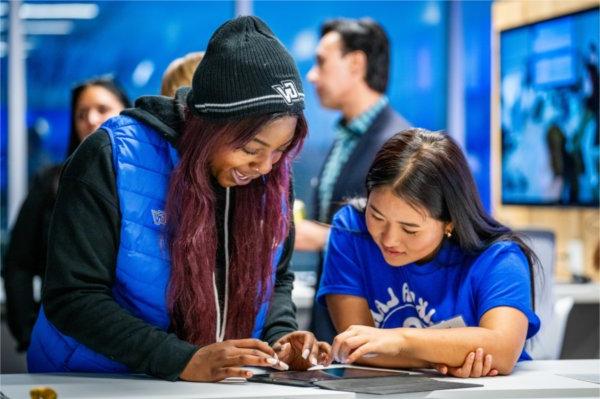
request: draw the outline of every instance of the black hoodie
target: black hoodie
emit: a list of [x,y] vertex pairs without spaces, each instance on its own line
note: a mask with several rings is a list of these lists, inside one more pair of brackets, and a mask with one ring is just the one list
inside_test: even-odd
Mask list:
[[[134,372],[141,372],[169,380],[177,379],[198,347],[180,339],[174,333],[163,331],[130,314],[112,298],[112,288],[115,278],[116,258],[120,240],[121,215],[116,188],[110,140],[106,131],[99,129],[85,140],[67,162],[61,178],[57,200],[50,228],[48,260],[43,293],[43,304],[46,315],[56,328],[97,352],[126,365]],[[262,339],[272,344],[283,335],[297,329],[295,310],[291,297],[294,276],[289,267],[294,238],[293,227],[286,241],[283,255],[278,267],[275,287],[264,329]],[[174,98],[153,96],[139,98],[135,107],[122,112],[154,128],[175,146],[182,126],[183,107],[186,91],[181,89]],[[219,292],[223,293],[223,249],[219,246],[216,268]],[[221,242],[223,216],[218,214],[223,205],[218,202],[216,219]],[[223,190],[216,187],[219,199]]]

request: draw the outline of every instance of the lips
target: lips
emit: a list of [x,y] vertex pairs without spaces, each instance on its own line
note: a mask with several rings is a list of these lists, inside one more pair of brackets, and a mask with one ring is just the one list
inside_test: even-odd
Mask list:
[[406,255],[406,252],[393,250],[393,249],[385,247],[383,247],[384,252],[389,255],[391,256],[395,256]]
[[254,179],[258,177],[260,175],[247,175],[243,173],[242,173],[236,169],[232,169],[232,173],[231,174],[233,178],[236,183],[236,185],[245,185],[249,183]]

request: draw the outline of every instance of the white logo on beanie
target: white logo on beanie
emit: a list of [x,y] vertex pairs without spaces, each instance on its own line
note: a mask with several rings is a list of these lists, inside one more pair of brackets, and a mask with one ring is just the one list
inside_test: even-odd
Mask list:
[[289,80],[285,81],[281,81],[281,84],[273,85],[272,87],[285,101],[289,105],[302,99],[299,94],[293,81]]

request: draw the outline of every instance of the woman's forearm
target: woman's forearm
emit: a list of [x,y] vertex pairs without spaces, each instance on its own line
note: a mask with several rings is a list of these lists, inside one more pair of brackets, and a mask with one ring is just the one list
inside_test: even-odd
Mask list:
[[480,347],[484,349],[484,353],[493,355],[493,366],[501,374],[510,374],[522,350],[522,345],[517,345],[504,338],[502,332],[480,327],[466,327],[464,328],[442,329],[417,329],[403,328],[395,330],[401,335],[400,341],[401,343],[400,356],[428,363],[444,364],[453,367],[457,367],[463,364],[468,353]]
[[[478,348],[482,348],[485,355],[492,355],[492,367],[501,374],[510,374],[523,349],[528,329],[528,319],[520,310],[505,306],[493,308],[481,316],[478,327],[468,327],[447,329],[413,328],[380,329],[375,327],[365,299],[349,295],[327,295],[327,304],[339,334],[335,339],[333,345],[333,353],[343,361],[356,362],[368,366],[406,368],[429,367],[433,364],[441,364],[452,367],[463,366],[467,356]],[[377,355],[363,357],[369,353]]]
[[488,311],[481,317],[478,327],[469,327],[446,329],[432,329],[406,328],[382,329],[361,325],[352,325],[334,339],[332,350],[333,356],[344,362],[352,363],[359,361],[363,364],[397,367],[426,367],[432,364],[440,364],[452,367],[462,367],[470,353],[474,353],[478,348],[482,348],[484,354],[492,356],[493,360],[490,366],[500,374],[509,374],[522,352],[528,329],[528,319],[521,311],[510,307],[497,307]]
[[[489,342],[494,333],[493,331],[477,327],[470,327],[461,329],[445,330],[432,330],[400,328],[387,331],[398,336],[397,344],[398,348],[396,355],[379,354],[360,358],[354,363],[367,366],[390,368],[428,368],[435,364],[444,364],[451,367],[462,366],[468,354],[478,347],[486,348],[485,353],[494,355],[494,367],[498,366],[501,372],[509,374],[514,364],[511,359],[505,359],[495,360],[496,353],[505,352]],[[507,362],[508,366],[502,367],[502,361]]]

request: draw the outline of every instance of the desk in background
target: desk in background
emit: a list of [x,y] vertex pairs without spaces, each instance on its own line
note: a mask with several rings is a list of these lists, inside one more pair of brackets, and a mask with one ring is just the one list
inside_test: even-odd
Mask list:
[[[520,363],[511,376],[481,378],[472,381],[485,385],[480,388],[472,388],[397,395],[356,395],[352,393],[322,390],[314,388],[299,388],[267,384],[245,383],[213,383],[168,382],[144,376],[108,375],[31,374],[6,374],[0,376],[0,390],[11,399],[29,398],[29,390],[35,386],[50,386],[58,392],[58,399],[101,399],[105,398],[142,399],[154,398],[175,399],[211,399],[215,398],[230,399],[236,398],[253,399],[313,398],[334,399],[367,398],[431,398],[459,398],[463,399],[478,398],[494,399],[503,398],[537,398],[548,397],[559,398],[587,397],[591,398],[600,396],[600,385],[575,379],[567,376],[594,375],[596,379],[600,378],[600,360],[588,360],[535,361]],[[460,379],[444,378],[449,381],[466,381]]]
[[554,292],[557,300],[563,297],[573,297],[575,304],[596,304],[600,303],[600,284],[593,282],[584,284],[562,283],[555,283],[554,288]]
[[[575,304],[600,304],[600,284],[593,282],[585,284],[557,283],[554,284],[554,294],[557,300],[564,297],[573,297]],[[314,294],[314,285],[315,281],[314,272],[301,271],[296,273],[296,279],[293,292],[293,299],[298,308],[311,308]]]

